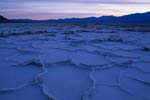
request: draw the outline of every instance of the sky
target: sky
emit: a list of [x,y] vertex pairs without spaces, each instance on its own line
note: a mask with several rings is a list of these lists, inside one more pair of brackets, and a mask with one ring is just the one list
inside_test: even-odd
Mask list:
[[150,0],[0,0],[0,15],[2,15],[10,19],[39,19],[37,20],[46,19],[51,19],[70,18],[74,18],[93,17],[93,16],[98,17],[102,16],[111,15],[120,16],[129,14],[134,13],[141,13],[150,11]]

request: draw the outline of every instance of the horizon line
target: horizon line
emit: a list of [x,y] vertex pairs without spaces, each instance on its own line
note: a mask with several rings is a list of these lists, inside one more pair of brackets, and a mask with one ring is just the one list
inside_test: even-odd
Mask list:
[[134,14],[139,14],[150,13],[150,11],[145,11],[147,12],[140,13],[136,12],[138,13],[133,13],[121,15],[116,16],[118,15],[104,15],[96,17],[96,16],[82,17],[69,17],[63,18],[49,19],[39,19],[25,18],[19,18],[11,19],[6,17],[8,16],[4,16],[0,14],[0,16],[2,16],[8,19],[9,20],[35,20],[39,21],[44,20],[59,20],[63,19],[61,20],[66,19],[78,19],[82,18],[80,19],[84,18],[82,19],[87,18],[93,18],[91,17],[98,18],[108,16],[121,17]]

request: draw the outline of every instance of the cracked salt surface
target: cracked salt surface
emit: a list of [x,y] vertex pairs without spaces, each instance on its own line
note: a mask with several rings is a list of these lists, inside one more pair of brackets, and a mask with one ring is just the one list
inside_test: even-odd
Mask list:
[[[0,100],[69,100],[139,100],[150,100],[150,32],[144,32],[149,25],[133,25],[136,27],[132,27],[132,25],[117,25],[111,25],[107,24],[105,25],[97,24],[79,23],[81,24],[73,23],[40,23],[32,24],[30,23],[26,24],[16,23],[11,24],[0,24]],[[132,28],[131,32],[127,29]]]

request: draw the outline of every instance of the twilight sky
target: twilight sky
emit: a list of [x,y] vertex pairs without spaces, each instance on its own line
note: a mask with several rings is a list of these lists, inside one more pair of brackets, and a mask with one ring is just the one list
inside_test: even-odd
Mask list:
[[0,15],[2,15],[8,18],[12,19],[23,18],[42,19],[56,19],[61,18],[80,17],[84,17],[97,16],[95,17],[106,15],[114,15],[119,16],[128,14],[133,13],[140,13],[150,11],[150,0],[0,0]]

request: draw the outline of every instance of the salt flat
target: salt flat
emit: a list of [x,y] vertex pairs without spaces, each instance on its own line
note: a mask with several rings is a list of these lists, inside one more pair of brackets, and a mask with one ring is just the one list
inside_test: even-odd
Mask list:
[[85,23],[8,23],[6,24],[0,24],[0,100],[150,100],[150,24],[107,24]]

